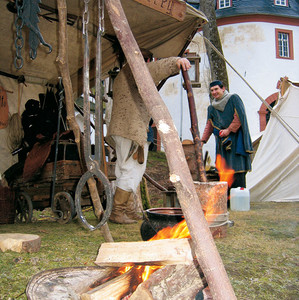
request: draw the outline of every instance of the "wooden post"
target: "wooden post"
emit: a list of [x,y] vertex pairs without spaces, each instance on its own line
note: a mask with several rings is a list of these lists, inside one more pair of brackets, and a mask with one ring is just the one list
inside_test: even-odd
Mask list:
[[194,143],[194,147],[199,174],[200,179],[199,181],[203,182],[207,182],[207,179],[204,166],[202,155],[202,144],[200,140],[198,125],[198,122],[196,110],[194,98],[192,87],[188,72],[183,70],[182,69],[182,73],[184,80],[186,88],[189,106],[190,117],[191,121],[191,131],[193,138]]
[[111,22],[124,53],[130,66],[140,94],[141,95],[150,114],[153,118],[163,142],[171,174],[170,179],[173,183],[178,194],[179,199],[195,248],[195,252],[198,261],[204,273],[213,296],[213,300],[231,300],[236,299],[234,292],[206,221],[200,204],[184,154],[183,149],[171,117],[156,88],[152,78],[147,68],[137,43],[132,33],[120,2],[119,0],[106,0],[106,6]]
[[[67,32],[66,23],[67,11],[66,0],[57,0],[59,19],[59,52],[56,60],[58,63],[61,75],[63,79],[63,83],[64,87],[66,104],[67,116],[67,120],[69,125],[75,136],[75,140],[81,161],[82,161],[81,140],[81,133],[80,128],[75,118],[73,95],[72,85],[70,77],[68,65],[67,38]],[[88,181],[88,185],[90,190],[92,200],[96,209],[96,215],[98,218],[103,210],[98,193],[95,180],[91,177]],[[114,242],[107,223],[102,226],[101,230],[106,242]]]

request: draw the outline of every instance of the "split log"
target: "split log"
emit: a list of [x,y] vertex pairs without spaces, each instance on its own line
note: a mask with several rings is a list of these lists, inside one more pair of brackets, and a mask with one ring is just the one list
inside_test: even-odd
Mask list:
[[40,248],[41,242],[41,238],[37,235],[30,234],[12,233],[8,233],[4,234],[0,234],[0,249],[4,252],[8,250],[14,251],[17,252],[38,252]]
[[193,263],[193,254],[190,245],[191,241],[186,238],[182,239],[165,239],[149,241],[137,242],[103,243],[99,249],[95,264],[103,266],[123,266],[124,264],[149,265],[153,265],[188,264]]
[[222,261],[215,244],[202,210],[184,154],[183,149],[173,122],[168,110],[157,90],[142,55],[138,45],[133,35],[121,4],[120,0],[106,0],[105,4],[113,27],[132,72],[140,94],[147,108],[149,113],[153,118],[163,142],[170,170],[170,179],[176,189],[178,196],[195,248],[197,259],[205,275],[212,293],[214,300],[232,300],[236,298]]
[[26,295],[28,300],[37,300],[44,299],[42,300],[65,299],[80,299],[80,295],[86,292],[104,282],[108,278],[118,269],[114,268],[89,266],[87,267],[79,267],[61,268],[44,271],[37,274],[32,277],[26,287]]
[[107,299],[120,299],[125,296],[132,293],[136,288],[136,286],[140,283],[140,279],[136,271],[133,267],[132,269],[125,273],[111,280],[110,280],[103,284],[85,293],[81,294],[81,300],[86,300]]
[[202,272],[197,262],[196,261],[188,265],[170,265],[156,271],[145,281],[140,284],[130,298],[130,300],[137,300],[141,299],[146,300],[177,300],[175,299],[193,300],[198,292],[207,286],[207,284]]

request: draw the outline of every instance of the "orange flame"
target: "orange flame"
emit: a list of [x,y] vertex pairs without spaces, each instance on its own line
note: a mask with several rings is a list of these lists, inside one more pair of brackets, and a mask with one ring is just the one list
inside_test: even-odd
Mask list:
[[[172,239],[189,238],[191,237],[187,225],[185,218],[184,220],[172,227],[168,227],[164,228],[157,232],[157,234],[148,240],[150,241],[164,239]],[[138,277],[141,282],[147,280],[152,273],[159,269],[163,268],[165,266],[149,266],[151,265],[141,266],[143,265],[135,266],[130,265],[128,266],[124,266],[118,269],[118,273],[122,274],[128,271],[133,267],[137,270],[140,270]],[[225,160],[222,159],[220,155],[217,157],[216,164],[220,177],[220,181],[227,181],[230,186],[233,182],[234,170],[228,169],[226,166]],[[214,204],[217,199],[217,193],[215,189],[210,189],[208,197],[208,205],[205,206],[205,212],[204,210],[205,217],[211,219],[211,215],[213,215],[215,208]]]
[[225,159],[220,156],[222,155],[217,154],[216,161],[216,167],[218,171],[220,179],[220,181],[225,181],[228,183],[228,187],[230,187],[232,184],[234,180],[234,170],[227,167],[227,165]]
[[173,239],[186,238],[190,238],[190,234],[185,220],[184,220],[172,227],[167,227],[160,230],[155,236],[150,239],[150,241],[154,240],[165,239]]
[[[172,227],[167,227],[162,229],[154,236],[150,239],[149,238],[150,241],[154,240],[165,239],[173,239],[186,238],[190,238],[190,234],[185,220],[184,220]],[[142,282],[148,279],[150,275],[158,269],[165,267],[163,266],[152,266],[148,265],[144,266],[138,265],[140,266],[125,265],[127,266],[120,267],[118,270],[118,274],[122,274],[128,271],[132,268],[135,267],[136,270],[139,270],[140,275],[141,273],[140,278]]]
[[[156,235],[152,237],[149,241],[155,240],[166,239],[172,239],[189,238],[191,237],[187,225],[186,221],[185,219],[180,222],[172,227],[167,227],[160,230]],[[134,267],[138,270],[140,270],[140,274],[141,280],[142,282],[148,279],[150,275],[158,269],[165,267],[163,266],[149,266],[151,265],[141,266],[142,265],[136,266],[129,265],[119,268],[118,271],[121,275],[122,274],[128,271],[132,268]],[[213,205],[208,209],[209,213],[213,213]],[[213,198],[213,195],[209,196]]]

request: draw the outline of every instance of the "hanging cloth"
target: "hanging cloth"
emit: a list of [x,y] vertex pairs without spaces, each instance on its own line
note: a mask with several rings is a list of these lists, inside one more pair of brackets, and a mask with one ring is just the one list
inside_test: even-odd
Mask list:
[[5,89],[2,87],[0,87],[0,129],[6,128],[8,124],[9,116],[9,109],[7,99],[7,95]]

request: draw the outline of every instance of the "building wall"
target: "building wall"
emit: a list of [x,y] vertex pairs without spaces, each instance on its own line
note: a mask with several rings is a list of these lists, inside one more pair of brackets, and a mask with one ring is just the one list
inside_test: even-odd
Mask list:
[[[268,22],[255,22],[252,19],[250,22],[227,24],[218,27],[225,58],[232,66],[243,78],[243,79],[229,66],[227,65],[229,80],[230,92],[239,94],[245,104],[250,131],[253,141],[260,131],[260,123],[258,111],[263,103],[244,81],[245,79],[254,91],[264,99],[277,92],[276,85],[277,81],[282,77],[286,76],[292,81],[299,82],[299,51],[296,47],[296,43],[299,39],[299,26],[286,24],[282,24],[277,17],[277,23]],[[190,130],[190,122],[187,97],[186,92],[182,89],[181,76],[176,76],[167,82],[161,90],[161,95],[165,102],[173,118],[179,134],[182,140],[187,139],[193,139]],[[192,41],[189,47],[190,52],[196,52],[201,56],[200,71],[200,79],[201,87],[193,89],[198,117],[200,133],[202,134],[205,126],[207,108],[210,102],[209,97],[209,82],[211,81],[209,68],[209,64],[203,41],[202,33],[198,32]],[[294,52],[294,60],[276,58],[275,33],[275,28],[292,30],[293,34]],[[209,141],[204,147],[204,152],[208,150],[213,162],[215,158],[215,152],[214,139],[212,136]]]

